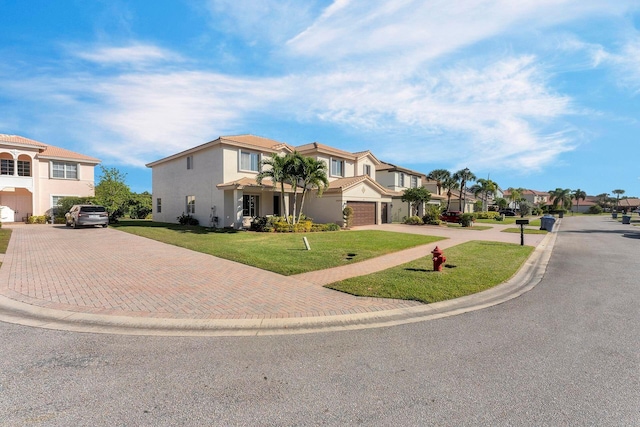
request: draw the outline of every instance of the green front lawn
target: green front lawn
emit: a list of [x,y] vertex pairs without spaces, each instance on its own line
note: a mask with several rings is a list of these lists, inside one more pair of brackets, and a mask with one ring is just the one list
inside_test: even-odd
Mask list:
[[[546,234],[549,233],[545,230],[536,229],[528,228],[524,227],[524,234]],[[502,232],[518,233],[522,230],[518,227],[519,228],[511,228],[503,229]]]
[[11,229],[1,228],[0,229],[0,252],[1,254],[5,254],[8,246],[12,231]]
[[444,250],[447,261],[442,272],[434,272],[431,255],[381,272],[348,279],[328,285],[325,287],[359,296],[378,297],[421,301],[425,303],[431,303],[456,298],[485,290],[501,283],[512,277],[532,252],[534,247],[494,242],[472,241]]
[[[477,223],[496,224],[515,224],[517,219],[522,219],[519,217],[506,217],[501,221],[497,221],[493,219],[477,219],[473,221]],[[540,217],[533,218],[529,217],[530,222],[529,225],[534,226],[540,226]]]
[[[285,275],[291,275],[349,264],[405,249],[434,242],[444,238],[439,237],[369,230],[308,233],[261,233],[231,230],[219,230],[211,231],[202,227],[192,227],[146,221],[122,221],[112,227],[133,234],[264,269]],[[302,237],[307,237],[312,250],[306,251]]]

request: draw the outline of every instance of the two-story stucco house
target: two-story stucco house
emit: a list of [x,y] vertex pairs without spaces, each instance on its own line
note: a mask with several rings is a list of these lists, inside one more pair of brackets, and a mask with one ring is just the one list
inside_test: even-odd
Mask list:
[[[293,147],[285,143],[253,135],[225,136],[148,164],[152,171],[152,180],[154,204],[153,213],[155,221],[176,222],[178,216],[184,214],[193,215],[202,225],[233,228],[247,227],[252,217],[281,214],[281,191],[268,180],[264,180],[262,185],[256,184],[256,177],[261,169],[261,160],[274,153],[284,154],[296,151],[303,155],[327,162],[329,187],[320,198],[316,192],[311,192],[305,202],[304,213],[319,223],[343,223],[343,209],[348,205],[354,209],[354,225],[373,224],[387,222],[390,218],[389,209],[392,193],[375,181],[376,167],[380,162],[370,152],[352,153],[317,143]],[[287,211],[293,200],[292,188],[286,186],[284,204]]]
[[[426,187],[427,180],[424,174],[388,163],[383,162],[376,167],[376,180],[384,187],[392,192],[391,219],[394,222],[402,221],[404,217],[408,217],[412,215],[410,203],[401,201],[404,191],[410,188]],[[441,201],[445,198],[430,190],[431,194],[431,198],[428,204],[434,204],[439,206]],[[418,216],[424,216],[424,205],[418,207]]]
[[0,134],[0,207],[1,222],[24,221],[28,216],[50,214],[57,205],[59,199],[70,196],[87,197],[94,195],[94,167],[101,162],[98,159],[16,135]]

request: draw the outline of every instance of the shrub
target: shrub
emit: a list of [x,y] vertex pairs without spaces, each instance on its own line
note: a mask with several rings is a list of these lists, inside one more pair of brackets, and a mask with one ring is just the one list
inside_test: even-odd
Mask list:
[[471,227],[475,218],[474,214],[470,213],[464,213],[461,217],[461,223],[462,227]]
[[263,217],[255,217],[251,222],[250,226],[250,230],[260,232],[264,232],[269,223],[269,219],[267,217],[261,216]]
[[177,217],[177,219],[181,225],[186,225],[197,226],[199,225],[199,221],[197,219],[190,215],[185,215],[184,212],[181,216]]
[[587,213],[592,214],[601,214],[603,211],[602,207],[598,205],[592,205],[594,206],[590,206],[587,212]]
[[502,221],[504,220],[504,216],[503,215],[499,215],[493,219],[495,219],[495,221]]
[[423,220],[418,216],[411,216],[407,218],[404,221],[405,224],[414,225],[421,225],[423,224]]
[[42,216],[29,216],[27,222],[30,224],[45,224],[47,221],[47,217],[44,215],[40,215]]
[[439,220],[440,212],[440,207],[432,205],[427,205],[425,210],[425,214],[422,218],[423,224],[436,225],[440,225],[441,221]]
[[475,217],[478,219],[491,219],[495,220],[499,217],[501,221],[501,216],[499,212],[493,211],[489,211],[485,212],[479,212],[475,213]]
[[343,215],[344,225],[346,228],[350,228],[352,224],[353,218],[353,210],[350,206],[346,206],[343,210]]

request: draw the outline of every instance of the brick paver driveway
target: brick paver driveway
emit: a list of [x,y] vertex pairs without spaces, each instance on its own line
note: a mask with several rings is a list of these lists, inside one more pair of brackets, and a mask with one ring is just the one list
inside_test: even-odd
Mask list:
[[41,307],[87,313],[141,317],[189,319],[249,319],[328,316],[382,311],[420,305],[416,302],[371,298],[359,298],[326,289],[307,278],[288,277],[111,229],[91,228],[74,230],[61,226],[12,224],[13,234],[0,271],[0,293],[9,298]]

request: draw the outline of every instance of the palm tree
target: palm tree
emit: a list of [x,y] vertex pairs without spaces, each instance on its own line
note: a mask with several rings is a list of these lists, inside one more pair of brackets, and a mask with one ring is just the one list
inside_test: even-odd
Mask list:
[[438,195],[441,195],[443,184],[447,179],[451,178],[451,174],[448,170],[444,169],[435,169],[430,172],[427,176],[428,180],[436,181],[438,191]]
[[572,196],[576,201],[576,207],[577,205],[576,211],[580,212],[579,211],[579,200],[581,199],[584,201],[586,198],[586,192],[580,189],[577,189],[573,191]]
[[554,210],[560,208],[568,210],[571,208],[572,204],[571,190],[569,189],[556,188],[555,190],[550,190],[549,193],[553,201],[552,206]]
[[316,189],[318,190],[318,197],[328,188],[329,182],[327,176],[327,164],[323,161],[315,159],[311,157],[304,157],[301,164],[301,173],[299,176],[299,180],[301,181],[302,193],[300,208],[297,221],[299,222],[301,218],[306,194],[309,190]]
[[625,192],[625,190],[620,189],[616,189],[612,191],[612,193],[617,195],[616,200],[616,211],[620,210],[619,209],[619,203],[620,195],[624,194]]
[[482,195],[482,207],[483,211],[487,211],[487,202],[488,196],[496,191],[497,185],[495,182],[489,179],[478,179],[476,184],[471,187],[470,189],[476,197],[480,194]]
[[521,187],[517,188],[510,187],[506,190],[510,192],[508,197],[511,202],[513,205],[513,209],[515,209],[519,208],[519,204],[523,199],[523,194],[526,190]]
[[464,212],[466,206],[465,201],[466,203],[466,183],[476,180],[476,176],[467,168],[454,172],[453,178],[460,182],[461,207],[461,211]]
[[451,210],[450,209],[450,205],[452,194],[452,190],[454,190],[458,188],[458,181],[451,176],[450,176],[442,182],[442,187],[447,190],[447,211]]
[[272,155],[261,162],[263,166],[269,166],[269,168],[262,168],[261,172],[257,175],[256,179],[257,185],[262,185],[262,181],[266,178],[269,178],[273,181],[274,185],[280,184],[280,189],[281,195],[280,199],[281,203],[281,211],[286,219],[287,223],[289,223],[289,216],[287,212],[285,212],[285,199],[284,185],[288,178],[287,171],[289,159],[289,154],[285,155],[281,155],[274,152]]
[[294,152],[286,155],[287,159],[285,169],[285,174],[289,183],[292,187],[294,197],[291,223],[295,225],[297,218],[297,201],[298,187],[303,185],[304,165],[305,157],[295,150]]

